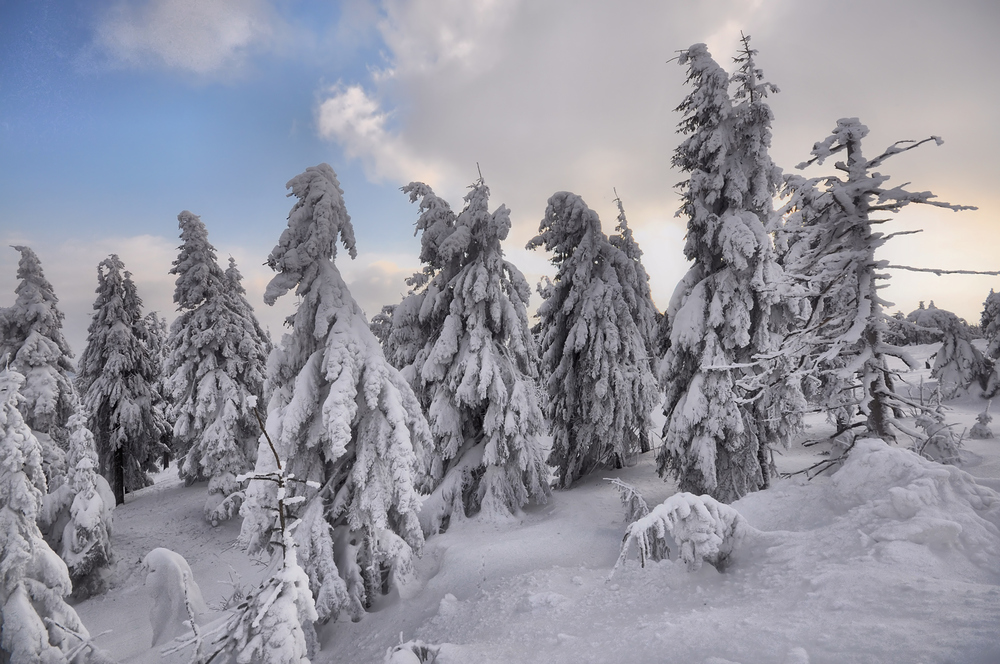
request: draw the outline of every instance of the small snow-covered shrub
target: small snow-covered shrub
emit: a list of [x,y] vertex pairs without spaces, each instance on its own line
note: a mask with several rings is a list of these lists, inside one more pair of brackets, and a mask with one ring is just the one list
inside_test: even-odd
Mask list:
[[942,463],[956,465],[960,460],[961,439],[955,436],[949,425],[945,423],[943,414],[939,409],[919,415],[914,422],[924,430],[926,437],[922,440],[917,440],[914,445],[914,450],[925,458]]
[[687,564],[689,570],[696,571],[705,561],[722,571],[729,558],[744,537],[748,526],[744,518],[733,508],[717,501],[708,495],[699,496],[682,492],[671,496],[645,516],[633,522],[627,527],[620,555],[614,569],[618,568],[627,557],[633,541],[637,544],[640,562],[644,566],[647,559],[660,560],[670,556],[672,544],[676,548],[677,556]]
[[970,430],[969,437],[975,439],[992,439],[994,435],[988,424],[994,419],[988,412],[991,402],[988,402],[987,407],[982,412],[977,415],[977,422]]
[[418,640],[411,640],[389,649],[384,660],[384,664],[427,664],[435,662],[441,646],[431,645]]

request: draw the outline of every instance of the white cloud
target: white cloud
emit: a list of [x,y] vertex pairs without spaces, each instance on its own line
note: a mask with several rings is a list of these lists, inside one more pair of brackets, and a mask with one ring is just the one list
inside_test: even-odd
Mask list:
[[115,65],[130,68],[157,66],[204,75],[238,68],[253,51],[273,46],[282,22],[265,0],[121,0],[101,16],[92,45]]
[[409,144],[387,128],[389,116],[359,85],[344,86],[336,85],[324,91],[325,98],[319,104],[316,114],[317,127],[320,137],[338,142],[348,158],[359,158],[364,163],[368,177],[376,181],[387,179],[404,183],[414,180],[435,183],[441,179],[440,169],[419,158]]
[[[771,98],[775,115],[773,157],[790,170],[840,117],[858,115],[872,127],[871,152],[898,139],[944,134],[946,147],[914,152],[892,164],[893,182],[913,181],[915,187],[932,189],[948,200],[997,207],[989,186],[1000,176],[986,144],[996,147],[994,123],[984,115],[998,104],[994,89],[974,83],[996,58],[997,45],[969,5],[949,11],[923,1],[907,16],[908,28],[894,32],[884,27],[899,18],[890,6],[871,8],[880,21],[862,22],[850,36],[824,28],[825,8],[780,0],[714,0],[702,3],[657,0],[611,3],[584,0],[540,2],[461,2],[457,0],[382,0],[383,18],[378,24],[389,64],[361,86],[343,86],[321,94],[317,116],[321,137],[341,143],[347,157],[361,159],[370,178],[400,183],[423,178],[458,208],[465,186],[477,178],[477,161],[493,193],[492,206],[506,203],[513,213],[509,255],[535,234],[549,195],[562,189],[578,192],[603,218],[606,232],[614,227],[613,186],[619,189],[644,252],[657,301],[662,307],[687,264],[682,255],[684,220],[672,216],[678,205],[674,184],[684,177],[670,166],[679,117],[673,110],[686,93],[684,70],[670,59],[691,43],[707,42],[719,63],[731,69],[741,31],[751,36],[766,76],[784,90]],[[929,226],[927,246],[915,247],[912,262],[932,264],[950,224]],[[988,213],[967,214],[970,233],[988,247],[1000,243],[1000,230],[985,223]],[[952,305],[967,317],[982,299],[978,283],[941,280],[962,294],[963,303]],[[906,302],[913,275],[897,275],[886,295]],[[970,50],[958,69],[937,53]],[[861,0],[849,0],[849,11],[869,11]]]
[[380,32],[393,57],[392,75],[405,75],[411,72],[431,72],[445,69],[470,75],[480,74],[499,62],[510,45],[504,43],[507,26],[520,8],[521,0],[386,0],[383,4],[384,18],[379,23]]

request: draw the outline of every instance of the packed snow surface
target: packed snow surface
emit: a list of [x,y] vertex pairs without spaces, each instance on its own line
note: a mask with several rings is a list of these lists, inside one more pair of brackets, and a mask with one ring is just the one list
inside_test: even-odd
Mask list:
[[[594,474],[509,521],[455,520],[446,533],[428,538],[411,581],[378,601],[359,623],[343,620],[319,627],[322,649],[313,662],[421,662],[416,651],[433,654],[438,664],[503,662],[772,663],[919,663],[994,664],[1000,659],[1000,441],[964,439],[960,467],[940,465],[878,440],[859,440],[839,471],[810,480],[800,474],[731,504],[748,524],[723,573],[708,563],[691,572],[682,560],[646,561],[642,568],[634,548],[612,577],[627,526],[617,488],[603,478],[613,476],[636,487],[653,510],[677,491],[655,475],[654,450],[628,469]],[[152,601],[140,561],[153,549],[164,546],[185,557],[214,619],[239,590],[256,587],[265,569],[233,545],[240,529],[238,519],[213,529],[201,516],[207,485],[183,486],[170,468],[116,510],[114,541],[118,561],[109,592],[76,606],[92,635],[113,629],[96,641],[123,662],[187,661],[183,652],[161,660],[159,645],[150,649]],[[948,421],[969,428],[987,402],[967,393],[949,403]],[[812,463],[828,447],[798,444],[778,460],[782,471],[798,470]],[[824,424],[817,420],[805,438],[820,438]]]

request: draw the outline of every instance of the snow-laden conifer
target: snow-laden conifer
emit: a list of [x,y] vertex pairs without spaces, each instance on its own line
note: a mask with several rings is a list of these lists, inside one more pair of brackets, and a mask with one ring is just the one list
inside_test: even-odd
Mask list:
[[611,244],[602,231],[599,218],[575,193],[559,192],[550,197],[538,235],[528,243],[528,248],[543,247],[553,253],[552,261],[558,270],[539,309],[542,361],[547,393],[547,415],[552,425],[553,445],[549,461],[557,470],[557,481],[564,488],[598,467],[622,467],[648,446],[649,417],[659,395],[650,360],[654,315],[647,284],[640,276],[635,259]]
[[876,252],[889,238],[874,228],[885,212],[897,212],[908,204],[927,204],[954,210],[969,209],[935,200],[931,192],[910,192],[901,187],[884,187],[889,177],[876,171],[888,158],[932,140],[940,144],[940,138],[898,142],[871,160],[862,155],[862,141],[869,131],[857,118],[840,119],[831,136],[813,146],[813,158],[799,167],[819,163],[839,152],[846,152],[846,161],[837,162],[836,169],[846,174],[843,178],[833,175],[807,180],[799,176],[787,178],[789,250],[785,258],[785,269],[803,285],[811,310],[808,320],[794,338],[799,349],[790,352],[804,352],[805,370],[829,379],[860,387],[857,407],[864,419],[853,424],[864,428],[870,435],[893,441],[898,430],[922,438],[905,428],[897,416],[904,406],[913,406],[896,393],[886,358],[895,355],[914,368],[913,360],[902,350],[883,341],[886,328],[882,307],[890,305],[878,295],[879,282],[889,277],[880,271],[888,262],[876,258]]
[[114,495],[105,479],[97,473],[98,463],[94,437],[87,427],[87,417],[82,408],[67,422],[70,434],[68,456],[69,471],[66,484],[69,519],[62,532],[60,554],[67,565],[73,586],[73,597],[83,598],[104,591],[107,573],[113,561],[111,534],[113,522]]
[[[618,208],[617,223],[614,234],[608,237],[609,242],[631,260],[632,273],[624,272],[623,278],[627,284],[626,295],[629,299],[629,305],[634,320],[645,341],[650,367],[655,371],[657,359],[667,350],[664,346],[663,353],[659,353],[659,344],[663,341],[663,337],[669,337],[668,325],[663,324],[663,317],[656,309],[653,303],[648,274],[641,261],[643,253],[633,235],[632,229],[628,225],[623,202],[616,192],[615,202]],[[648,449],[644,441],[642,451],[647,453]]]
[[989,398],[1000,392],[1000,293],[994,292],[992,288],[984,303],[980,326],[987,345],[985,356],[987,363],[987,373],[984,383],[984,395]]
[[205,516],[214,524],[238,514],[242,493],[236,477],[252,469],[260,431],[253,410],[261,396],[267,355],[271,346],[246,299],[241,276],[233,259],[224,273],[218,265],[214,247],[209,243],[205,226],[198,216],[184,210],[178,217],[182,245],[170,271],[177,275],[174,299],[181,313],[171,326],[166,364],[166,388],[171,398],[170,415],[174,422],[173,431],[179,453],[178,468],[180,476],[189,482],[209,479]]
[[108,661],[105,655],[90,645],[90,637],[75,611],[63,599],[71,591],[71,582],[65,563],[45,544],[36,522],[46,487],[41,465],[40,446],[18,410],[19,390],[25,379],[19,373],[3,368],[0,372],[0,660],[19,663],[60,664]]
[[389,344],[395,351],[398,364],[426,409],[435,445],[423,468],[428,472],[427,489],[433,492],[423,503],[421,521],[426,533],[436,532],[453,519],[481,512],[489,518],[517,513],[528,501],[544,501],[548,491],[543,417],[538,404],[536,354],[525,307],[531,292],[520,270],[504,259],[501,244],[510,229],[509,211],[502,205],[491,213],[488,208],[489,189],[481,178],[469,188],[464,209],[458,215],[424,183],[413,183],[403,188],[413,202],[420,201],[421,258],[425,269],[410,280],[413,290],[394,310]]
[[80,359],[77,383],[89,415],[89,427],[95,436],[101,473],[106,477],[114,490],[116,503],[122,504],[126,490],[134,491],[151,483],[148,473],[155,470],[157,461],[166,451],[163,441],[167,425],[156,406],[161,397],[156,389],[160,367],[155,340],[151,340],[150,323],[141,315],[142,304],[130,275],[117,255],[113,254],[99,264],[97,298],[94,305],[95,313],[89,328],[87,345]]
[[30,247],[13,246],[21,254],[16,275],[20,282],[15,290],[17,297],[0,322],[0,365],[7,363],[25,377],[20,408],[26,423],[35,432],[43,449],[43,464],[50,491],[62,483],[65,474],[66,422],[73,415],[78,399],[69,376],[73,370],[71,352],[62,332],[64,315],[58,308],[58,300],[50,283],[45,277],[38,257]]
[[[338,240],[352,256],[356,254],[353,230],[335,173],[324,163],[293,178],[287,185],[298,199],[288,216],[288,226],[267,261],[277,273],[266,288],[265,302],[270,304],[294,288],[299,301],[295,314],[288,319],[292,328],[268,359],[267,432],[288,476],[294,477],[288,488],[289,517],[303,520],[295,532],[299,559],[308,576],[319,620],[331,620],[343,611],[356,619],[393,577],[408,572],[412,554],[423,542],[417,515],[420,500],[413,486],[414,446],[429,445],[429,432],[418,402],[404,379],[388,364],[358,305],[353,300],[333,260]],[[282,535],[276,521],[277,486],[269,482],[251,482],[243,508],[242,537],[252,551],[280,548]],[[254,476],[277,472],[278,466],[267,437],[261,439]],[[301,482],[312,481],[318,489]]]
[[972,337],[968,324],[950,311],[938,310],[941,314],[938,322],[942,335],[942,347],[937,351],[931,374],[931,378],[936,378],[943,395],[947,398],[955,395],[959,391],[976,382],[988,380],[988,370],[987,363],[982,353],[972,343]]
[[759,358],[776,350],[774,311],[779,302],[778,287],[781,275],[770,233],[777,226],[771,204],[781,174],[768,157],[771,113],[763,98],[774,88],[761,81],[746,42],[734,101],[729,96],[730,77],[711,57],[704,44],[696,44],[681,54],[680,63],[688,67],[688,82],[694,88],[677,109],[684,114],[679,130],[688,136],[674,153],[673,164],[689,176],[681,185],[682,205],[678,214],[688,219],[685,254],[694,264],[677,287],[666,312],[670,329],[670,346],[660,365],[661,381],[666,385],[664,443],[658,456],[658,472],[676,475],[682,491],[708,493],[726,503],[767,485],[770,469],[770,446],[787,438],[796,427],[800,400],[797,385],[784,379],[776,368]]

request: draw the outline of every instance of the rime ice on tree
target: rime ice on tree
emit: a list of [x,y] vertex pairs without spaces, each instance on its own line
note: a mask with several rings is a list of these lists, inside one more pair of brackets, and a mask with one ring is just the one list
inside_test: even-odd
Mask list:
[[547,391],[547,414],[553,426],[553,446],[549,461],[557,469],[558,483],[564,487],[600,466],[621,467],[647,446],[649,417],[659,394],[650,361],[655,314],[648,292],[648,284],[641,277],[634,258],[610,243],[601,230],[599,217],[575,193],[559,192],[551,196],[537,236],[528,243],[528,248],[544,247],[553,253],[552,262],[559,268],[555,278],[543,291],[543,301],[539,309],[542,361]]
[[266,358],[271,346],[245,297],[240,274],[232,258],[225,274],[217,264],[215,248],[209,243],[206,228],[198,216],[184,210],[178,217],[183,244],[170,272],[176,275],[174,299],[181,313],[170,328],[166,366],[166,386],[172,398],[170,415],[174,422],[173,431],[182,455],[178,463],[179,476],[190,482],[202,479],[210,480],[204,516],[213,523],[230,518],[239,512],[242,486],[234,478],[252,468],[260,432],[253,410],[262,393]]
[[796,427],[799,393],[795,383],[766,381],[773,368],[759,357],[773,352],[778,344],[772,332],[772,315],[780,301],[778,287],[781,275],[770,233],[777,223],[771,204],[781,174],[768,157],[771,113],[763,99],[774,87],[762,82],[745,39],[736,81],[735,105],[729,96],[730,76],[711,58],[704,44],[697,44],[680,54],[680,64],[688,66],[688,81],[694,88],[678,108],[684,115],[679,131],[689,135],[677,149],[672,163],[689,176],[681,185],[683,203],[678,213],[688,219],[685,254],[694,264],[677,287],[666,312],[670,328],[670,346],[660,365],[661,381],[666,386],[664,444],[658,457],[658,471],[677,476],[682,492],[707,493],[726,503],[767,485],[770,468],[770,445],[787,437]]
[[101,472],[109,479],[118,504],[123,503],[125,490],[136,490],[151,483],[148,473],[155,470],[157,461],[167,449],[162,443],[168,425],[156,406],[161,398],[156,388],[160,370],[158,348],[148,321],[141,314],[142,302],[131,279],[117,255],[113,254],[98,265],[98,296],[94,305],[95,313],[88,330],[88,343],[80,359],[77,383],[90,416],[89,427],[95,436]]
[[424,183],[412,183],[402,190],[420,204],[421,257],[425,270],[409,279],[414,291],[394,309],[389,343],[396,362],[426,408],[435,446],[424,463],[430,497],[422,504],[421,519],[425,532],[437,532],[452,519],[479,513],[489,516],[517,513],[529,500],[544,501],[547,494],[543,420],[537,397],[535,348],[525,312],[530,290],[521,272],[503,258],[501,243],[510,229],[509,211],[504,205],[491,213],[488,209],[489,189],[481,179],[470,187],[465,207],[458,215]]
[[[420,550],[423,540],[417,516],[420,502],[413,483],[414,447],[429,445],[429,432],[418,402],[404,379],[387,363],[357,304],[352,298],[334,262],[337,241],[355,256],[354,233],[334,170],[322,163],[291,179],[287,186],[298,199],[288,216],[288,226],[267,260],[276,273],[265,291],[266,304],[294,289],[300,299],[295,314],[288,319],[292,328],[269,358],[266,429],[289,476],[296,478],[289,489],[290,518],[302,519],[294,534],[299,560],[308,577],[319,620],[328,621],[344,611],[356,619],[393,578],[408,572],[414,550]],[[251,482],[243,508],[242,537],[252,551],[280,547],[282,535],[276,523],[277,487],[271,482]],[[266,437],[261,439],[254,475],[265,475],[278,471]],[[320,488],[312,488],[301,481],[314,481]]]
[[889,238],[873,228],[880,213],[895,212],[912,203],[927,204],[954,210],[971,209],[934,200],[931,192],[911,192],[899,187],[883,187],[889,177],[876,171],[888,158],[932,140],[940,144],[940,138],[898,142],[873,159],[863,157],[861,144],[869,129],[856,118],[840,119],[831,136],[813,146],[813,158],[799,167],[820,162],[839,152],[846,152],[846,162],[837,162],[836,168],[846,174],[843,180],[835,175],[811,179],[787,178],[789,250],[785,258],[785,269],[802,284],[812,312],[794,342],[799,346],[792,353],[803,353],[806,365],[820,381],[828,374],[834,381],[860,382],[861,398],[857,405],[864,420],[856,424],[865,428],[869,435],[894,441],[897,430],[921,438],[903,426],[896,415],[904,406],[923,407],[907,402],[895,392],[886,357],[895,355],[915,369],[913,362],[902,350],[885,342],[884,306],[891,305],[878,295],[878,282],[889,277],[878,271],[888,266],[887,261],[877,259],[875,253]]

